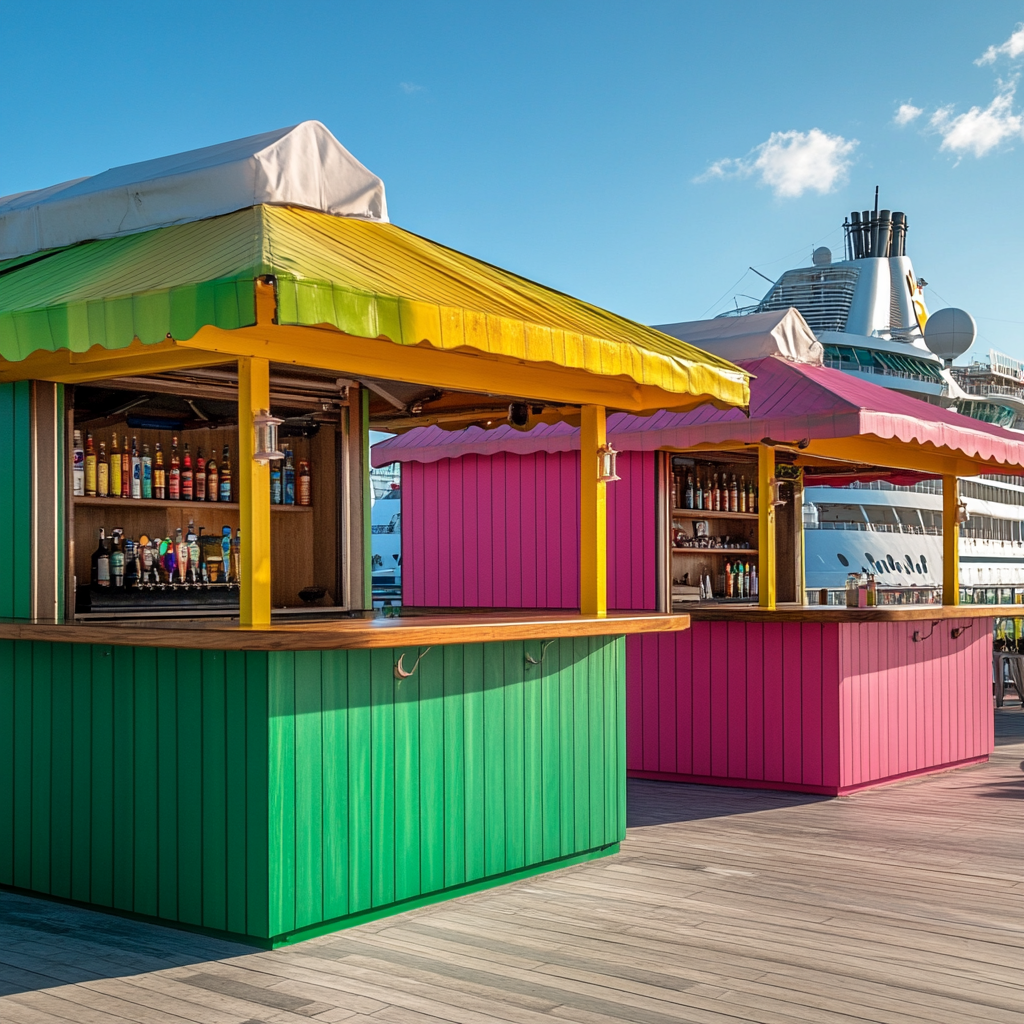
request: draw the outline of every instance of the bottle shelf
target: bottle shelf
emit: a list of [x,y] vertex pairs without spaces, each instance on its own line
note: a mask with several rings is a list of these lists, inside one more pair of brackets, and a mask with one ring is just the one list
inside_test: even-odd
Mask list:
[[758,513],[716,511],[678,508],[672,510],[672,516],[680,518],[705,519],[727,519],[756,521],[759,517]]
[[[219,502],[144,498],[138,499],[119,497],[74,496],[74,506],[88,507],[129,508],[192,508],[234,510],[239,510],[240,506],[237,502]],[[312,512],[313,505],[272,505],[271,512]]]
[[759,553],[757,549],[727,548],[697,548],[681,546],[672,546],[673,553],[684,553],[703,556],[708,555],[743,556],[757,556]]

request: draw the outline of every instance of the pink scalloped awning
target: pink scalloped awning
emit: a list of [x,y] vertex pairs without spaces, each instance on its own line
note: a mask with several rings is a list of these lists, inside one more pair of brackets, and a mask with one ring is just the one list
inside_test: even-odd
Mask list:
[[[1007,470],[1024,469],[1024,435],[970,418],[826,367],[793,363],[774,357],[739,364],[753,375],[749,418],[737,409],[720,410],[707,405],[688,413],[658,412],[646,417],[621,412],[608,419],[609,439],[618,450],[652,450],[739,441],[752,444],[769,437],[778,442],[846,438],[867,435],[908,444],[929,444],[969,459],[1000,463]],[[526,433],[504,426],[489,430],[473,427],[451,433],[434,426],[418,428],[372,447],[372,461],[375,467],[396,462],[431,462],[473,454],[552,452],[579,449],[578,430],[565,424],[541,425]]]

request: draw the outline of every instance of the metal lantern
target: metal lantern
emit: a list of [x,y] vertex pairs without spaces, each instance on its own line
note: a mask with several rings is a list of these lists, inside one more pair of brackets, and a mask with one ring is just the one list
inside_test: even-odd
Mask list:
[[262,409],[253,419],[255,435],[255,442],[253,458],[255,462],[262,463],[284,458],[284,454],[277,449],[277,442],[278,426],[285,421],[271,415],[268,410]]
[[609,444],[605,443],[597,448],[598,460],[598,481],[603,482],[613,482],[621,479],[616,472],[617,451]]

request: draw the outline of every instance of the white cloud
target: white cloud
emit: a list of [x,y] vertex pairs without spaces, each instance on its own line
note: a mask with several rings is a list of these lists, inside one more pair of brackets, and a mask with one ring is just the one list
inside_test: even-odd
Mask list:
[[909,124],[925,112],[923,109],[908,103],[905,103],[900,105],[893,119],[895,124],[899,126],[905,126]]
[[999,56],[1004,55],[1011,59],[1015,59],[1024,54],[1024,24],[1019,24],[1015,30],[1005,42],[997,46],[993,45],[988,48],[982,56],[975,60],[975,64],[981,66],[995,62]]
[[777,198],[796,198],[810,190],[826,195],[845,181],[857,140],[848,140],[841,136],[828,134],[814,128],[807,132],[792,131],[772,133],[769,139],[741,158],[726,158],[711,164],[706,172],[693,180],[700,182],[721,178],[758,176],[761,183],[770,187]]
[[941,134],[943,139],[940,149],[947,150],[961,156],[970,153],[980,158],[1008,139],[1021,137],[1024,130],[1024,118],[1012,110],[1017,81],[1000,83],[999,92],[985,109],[976,106],[964,113],[954,116],[952,107],[939,108],[930,118],[930,125]]
[[410,82],[401,82],[400,87],[406,94],[411,95],[424,90],[425,86]]

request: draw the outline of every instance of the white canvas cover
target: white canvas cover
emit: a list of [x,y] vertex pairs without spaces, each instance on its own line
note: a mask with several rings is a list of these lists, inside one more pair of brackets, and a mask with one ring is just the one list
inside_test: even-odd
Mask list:
[[187,152],[115,168],[94,176],[0,198],[0,260],[84,241],[126,235],[172,225],[196,221],[263,204],[299,206],[334,215],[387,222],[384,182],[355,159],[319,121],[305,121],[298,125]]
[[793,362],[823,366],[824,349],[798,310],[792,307],[784,310],[671,324],[655,325],[655,329],[733,362],[747,361],[772,355],[779,356]]

